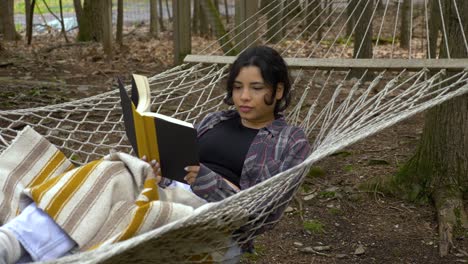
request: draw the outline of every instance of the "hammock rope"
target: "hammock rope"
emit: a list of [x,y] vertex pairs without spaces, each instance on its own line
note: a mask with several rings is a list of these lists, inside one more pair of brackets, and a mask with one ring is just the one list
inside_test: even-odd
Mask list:
[[[365,15],[365,8],[358,9],[360,3],[368,4],[373,1],[358,0],[348,16],[349,1],[334,0],[330,1],[301,1],[302,9],[294,14],[292,4],[296,1],[284,1],[283,6],[284,14],[273,13],[279,1],[272,1],[254,15],[222,37],[232,39],[241,36],[250,37],[255,35],[257,44],[266,44],[278,49],[285,58],[307,58],[346,59],[351,67],[344,69],[331,66],[327,68],[301,67],[292,69],[294,98],[291,107],[285,115],[290,123],[301,127],[310,138],[313,151],[303,163],[251,188],[185,218],[142,235],[114,245],[104,246],[93,251],[68,256],[58,260],[59,263],[107,263],[143,261],[178,263],[203,263],[211,259],[216,261],[235,243],[241,244],[257,235],[257,230],[275,223],[267,217],[278,208],[285,208],[299,187],[311,165],[329,155],[413,115],[458,96],[468,93],[468,69],[442,69],[434,67],[406,68],[398,70],[353,67],[353,49],[351,36],[355,34],[359,22]],[[118,92],[116,89],[95,96],[61,104],[27,109],[0,110],[0,151],[4,150],[22,127],[28,124],[57,146],[77,164],[83,164],[107,154],[113,150],[131,152],[131,147],[125,136]],[[193,123],[199,121],[208,113],[228,108],[221,102],[224,97],[224,81],[229,68],[228,63],[186,62],[149,78],[152,91],[152,111],[164,114]],[[395,42],[398,37],[398,25],[403,14],[400,2],[386,1],[384,10],[373,7],[370,20],[375,22],[366,26],[366,35],[373,27],[377,32],[372,59],[406,59],[410,62],[426,57],[435,59],[434,54],[429,54],[430,45],[428,0],[424,0],[421,13],[415,1],[411,2],[410,25],[416,28],[412,31],[408,50],[400,49]],[[276,34],[286,31],[278,43],[268,44],[273,37],[266,34],[267,16],[275,20],[274,25],[282,25]],[[199,55],[220,55],[224,47],[213,41]],[[447,30],[440,7],[442,45],[448,45]],[[347,36],[343,33],[354,16],[355,20],[351,35]],[[459,9],[454,1],[460,28],[464,31]],[[232,232],[240,227],[243,233],[232,236]],[[467,37],[463,34],[463,44],[468,51]],[[356,78],[352,71],[357,69],[362,70]],[[310,13],[317,14],[314,19],[308,20]],[[239,49],[239,42],[231,50]],[[356,53],[361,53],[362,43]],[[415,47],[420,42],[420,48]]]

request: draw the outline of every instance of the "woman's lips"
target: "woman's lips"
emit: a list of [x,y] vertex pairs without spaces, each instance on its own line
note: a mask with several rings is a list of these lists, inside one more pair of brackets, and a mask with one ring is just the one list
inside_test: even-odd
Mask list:
[[253,109],[252,107],[244,106],[240,106],[239,109],[239,111],[246,113],[251,111]]

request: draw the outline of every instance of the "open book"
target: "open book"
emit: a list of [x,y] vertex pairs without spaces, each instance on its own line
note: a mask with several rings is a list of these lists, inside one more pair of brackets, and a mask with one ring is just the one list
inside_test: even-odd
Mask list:
[[148,79],[144,76],[133,74],[132,78],[131,99],[127,94],[123,83],[119,78],[119,87],[125,128],[127,136],[135,152],[140,158],[146,156],[149,161],[156,159],[161,167],[161,174],[163,177],[186,183],[183,179],[187,172],[183,169],[187,166],[199,164],[197,137],[197,133],[192,124],[164,115],[151,112],[151,97]]

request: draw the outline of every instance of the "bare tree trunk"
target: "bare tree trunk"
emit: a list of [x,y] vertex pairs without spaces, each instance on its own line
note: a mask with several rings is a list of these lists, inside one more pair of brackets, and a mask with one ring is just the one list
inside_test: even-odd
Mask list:
[[274,3],[267,2],[268,7],[265,10],[267,14],[267,28],[266,37],[268,42],[272,43],[276,43],[282,39],[284,35],[284,31],[283,27],[284,23],[284,12],[283,8],[284,6],[284,2],[280,0],[270,0]]
[[223,24],[220,16],[212,1],[213,0],[200,0],[204,16],[207,17],[210,24],[215,33],[221,47],[223,51],[226,55],[235,55],[235,51],[232,48],[231,38],[226,35],[226,31]]
[[429,40],[428,57],[431,58],[436,58],[437,56],[437,47],[439,35],[441,24],[441,14],[439,5],[437,0],[432,0],[430,4],[429,30],[428,35],[429,33]]
[[101,14],[102,23],[101,21],[102,29],[102,39],[101,39],[104,51],[107,56],[107,59],[110,60],[112,56],[112,38],[113,40],[112,33],[112,0],[102,0],[100,1],[101,5]]
[[193,0],[193,9],[192,24],[191,29],[193,34],[200,34],[200,30],[199,26],[201,11],[200,0]]
[[198,21],[199,28],[199,32],[201,36],[208,37],[212,34],[210,34],[209,26],[211,19],[212,21],[211,14],[206,12],[205,12],[202,6],[202,1],[206,1],[204,0],[199,0],[198,2],[200,10],[199,17],[199,23]]
[[77,21],[78,27],[79,28],[81,28],[81,24],[83,12],[83,9],[81,4],[81,0],[73,0],[74,7]]
[[101,9],[102,8],[101,1],[107,1],[105,0],[98,1],[92,0],[84,0],[83,11],[81,17],[81,24],[79,28],[78,37],[78,41],[95,41],[99,42],[102,41],[103,35],[103,13]]
[[[400,180],[409,186],[419,185],[422,193],[432,198],[438,211],[439,231],[439,252],[441,256],[446,256],[454,243],[454,235],[467,232],[468,224],[467,215],[463,205],[463,196],[467,194],[468,184],[468,95],[462,95],[428,111],[422,136],[416,153],[405,166]],[[468,54],[464,45],[459,44],[464,42],[462,33],[468,34],[468,1],[462,0],[444,1],[444,18],[449,41],[448,45],[452,58],[467,58]],[[439,57],[447,57],[447,52],[442,43]],[[462,28],[455,10],[458,9],[462,24]],[[449,84],[444,82],[444,86]]]
[[[124,15],[124,11],[123,0],[118,0],[117,3],[117,14],[116,33],[116,42],[120,45],[124,44],[123,43],[123,33]],[[150,8],[150,12],[151,14],[151,10]],[[150,19],[152,22],[151,18]],[[151,26],[151,21],[150,24]]]
[[305,22],[306,22],[307,32],[311,35],[317,32],[316,38],[319,42],[322,38],[322,34],[323,30],[324,29],[320,28],[321,22],[320,13],[321,15],[322,7],[320,1],[321,0],[308,0],[307,3],[306,13],[306,17]]
[[164,25],[163,8],[162,0],[160,0],[158,1],[159,17],[159,21],[161,32],[166,31],[166,29]]
[[63,10],[63,5],[62,0],[59,0],[60,14],[60,20],[59,18],[61,25],[61,31],[65,39],[66,43],[69,43],[68,37],[67,36],[65,27],[64,23]]
[[[454,243],[452,236],[461,229],[465,232],[468,228],[468,218],[462,201],[464,193],[460,190],[467,190],[468,182],[468,95],[463,95],[439,106],[428,113],[422,138],[420,145],[428,148],[419,156],[424,159],[432,161],[431,173],[434,180],[434,192],[433,197],[438,214],[439,228],[439,252],[440,256],[446,256]],[[440,52],[441,58],[447,58],[450,51],[451,58],[468,58],[468,53],[465,48],[463,36],[468,34],[468,2],[464,0],[455,0],[453,1],[444,1],[443,6],[444,19],[447,31],[449,52],[445,49],[446,45],[442,43]],[[461,22],[457,19],[459,15]]]
[[411,14],[411,0],[404,0],[403,3],[402,12],[402,16],[400,28],[400,47],[405,49],[409,48],[410,44],[410,34],[412,29],[410,27],[410,20],[412,19]]
[[[372,1],[360,1],[357,7],[357,11],[355,14],[356,23],[357,23],[355,32],[354,37],[354,45],[353,58],[372,58],[372,52],[373,54],[372,45],[372,15],[373,5]],[[365,70],[353,70],[350,74],[351,77],[356,77],[360,78],[364,71]],[[368,73],[366,78],[366,80],[372,78],[372,74]]]
[[157,37],[159,36],[158,23],[158,18],[157,1],[155,0],[150,0],[150,33],[149,31],[150,36],[158,38]]
[[182,63],[186,55],[191,53],[191,48],[190,13],[190,4],[182,0],[173,0],[172,3],[174,18],[174,64],[177,65]]
[[[331,13],[333,12],[333,0],[327,0],[326,5],[328,7],[326,16],[329,17],[331,17]],[[330,27],[332,23],[332,19],[328,19],[326,20],[326,24],[329,28]]]
[[229,24],[229,10],[228,1],[226,0],[224,0],[225,12],[226,20],[226,24]]
[[165,1],[166,5],[166,8],[169,20],[170,21],[172,22],[173,20],[170,9],[169,4],[169,0],[167,0]]
[[347,36],[351,36],[353,34],[353,30],[355,23],[355,17],[354,13],[358,10],[354,11],[357,3],[357,0],[348,0],[347,10],[348,21],[346,25],[346,34]]
[[34,14],[35,0],[25,0],[25,5],[26,13],[25,11],[26,17],[26,32],[27,44],[30,45],[32,41],[32,34],[33,20]]
[[3,32],[1,32],[4,36],[4,40],[8,41],[12,41],[17,40],[17,33],[15,28],[14,19],[14,11],[13,9],[14,5],[14,1],[12,0],[1,0],[0,3],[0,22],[2,25]]
[[[258,32],[257,23],[258,17],[255,16],[258,10],[258,0],[236,0],[236,13],[235,15],[236,25],[242,25],[237,27],[238,31],[236,32],[237,36],[236,38],[235,36],[237,48],[239,51],[257,44],[256,41]],[[244,23],[247,19],[249,23]]]
[[50,14],[52,14],[56,19],[56,20],[60,22],[61,28],[61,32],[65,39],[67,43],[69,43],[68,36],[67,38],[64,22],[63,13],[63,9],[62,0],[59,0],[60,16],[60,17],[56,15],[53,11],[49,6],[47,2],[48,1],[43,0],[43,2]]

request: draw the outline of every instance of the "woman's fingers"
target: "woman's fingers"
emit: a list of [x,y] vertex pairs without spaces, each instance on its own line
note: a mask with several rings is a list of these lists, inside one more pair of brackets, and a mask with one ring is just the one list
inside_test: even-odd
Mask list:
[[152,167],[155,174],[155,176],[159,176],[160,174],[160,167],[159,163],[155,160],[152,160],[150,163],[151,167]]
[[156,184],[159,184],[161,182],[162,178],[160,175],[157,175],[155,179],[156,179]]
[[189,166],[185,167],[185,169],[188,173],[187,174],[184,178],[185,181],[191,185],[194,183],[199,172],[200,168],[200,166]]
[[161,172],[159,163],[155,160],[148,161],[146,156],[141,157],[141,161],[142,160],[149,163],[152,168],[153,172],[153,176],[154,176],[156,180],[156,184],[159,184],[162,179],[161,175],[160,174]]

